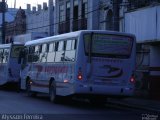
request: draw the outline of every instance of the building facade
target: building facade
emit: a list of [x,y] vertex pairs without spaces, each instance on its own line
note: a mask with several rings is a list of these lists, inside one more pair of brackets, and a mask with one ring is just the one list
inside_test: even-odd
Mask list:
[[138,82],[136,84],[137,89],[140,89],[147,96],[159,96],[160,100],[160,94],[155,91],[160,89],[160,60],[160,28],[160,0],[55,0],[55,4],[54,25],[55,25],[54,30],[55,34],[60,34],[69,32],[74,31],[86,29],[92,30],[96,29],[103,30],[111,30],[130,33],[135,34],[137,41],[137,66],[136,77]]
[[9,43],[12,42],[14,36],[26,33],[26,18],[25,11],[23,9],[19,8],[19,10],[18,10],[16,15],[14,21],[10,22],[6,22],[5,27],[6,30],[5,43]]
[[[14,21],[14,16],[11,15],[10,12],[6,12],[5,15],[5,20],[7,23],[10,22]],[[0,13],[0,43],[2,43],[2,13]]]
[[88,0],[55,0],[55,12],[54,17],[55,15],[54,24],[54,30],[55,34],[59,34],[66,33],[72,31],[76,31],[82,29],[87,29],[89,26],[87,21],[88,13],[87,15],[88,9]]
[[[55,0],[55,15],[54,23],[55,27],[54,28],[55,34],[60,34],[69,32],[73,31],[89,29],[96,30],[100,29],[105,30],[114,30],[119,31],[119,5],[121,1],[122,0]],[[115,3],[117,4],[113,4],[113,2]]]
[[8,8],[7,11],[15,18],[17,13],[19,9],[15,8]]
[[124,18],[120,20],[121,26],[121,31],[129,33],[136,34],[135,35],[137,39],[137,80],[139,81],[140,89],[143,89],[151,98],[158,99],[160,100],[160,93],[156,91],[160,91],[160,54],[159,56],[160,50],[160,0],[127,0],[129,1],[124,0],[123,2],[126,3],[121,9],[121,18]]
[[120,23],[119,25],[120,17],[120,5],[122,2],[122,0],[100,0],[99,2],[100,16],[99,14],[100,18],[99,22],[100,28],[98,29],[107,30],[120,31]]
[[31,5],[29,4],[27,4],[26,17],[27,15],[26,19],[27,18],[26,20],[27,24],[27,33],[36,32],[42,32],[49,36],[54,35],[53,29],[55,28],[53,28],[54,24],[53,26],[54,22],[53,24],[54,18],[54,13],[53,0],[49,0],[49,4],[47,7],[47,3],[43,3],[43,9],[41,5],[38,5],[36,9],[36,7],[32,7],[32,11],[31,9]]

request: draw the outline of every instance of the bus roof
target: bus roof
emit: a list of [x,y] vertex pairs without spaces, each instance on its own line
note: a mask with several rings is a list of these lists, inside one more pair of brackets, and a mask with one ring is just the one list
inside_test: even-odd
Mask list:
[[[0,44],[0,48],[7,48],[11,47],[12,43],[7,43],[9,44]],[[20,42],[14,42],[13,45],[25,45]]]
[[0,44],[0,48],[9,48],[11,45],[12,44]]
[[40,44],[49,42],[61,40],[69,38],[73,38],[77,37],[82,33],[89,33],[93,32],[98,33],[104,33],[113,34],[122,35],[133,36],[134,38],[134,35],[132,34],[119,32],[115,31],[101,30],[82,30],[74,32],[73,32],[57,35],[48,37],[39,39],[26,42],[25,46],[26,44],[26,46],[31,45]]
[[43,43],[48,42],[56,41],[64,39],[77,37],[81,32],[82,31],[77,31],[79,32],[73,32],[62,34],[49,37],[39,39],[26,42],[25,46],[26,45],[33,45],[38,43],[39,44]]

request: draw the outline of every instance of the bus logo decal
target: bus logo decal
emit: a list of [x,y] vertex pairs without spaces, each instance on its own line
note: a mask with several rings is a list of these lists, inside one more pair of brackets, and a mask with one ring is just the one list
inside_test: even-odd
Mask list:
[[120,68],[114,67],[113,67],[110,65],[105,65],[101,68],[107,69],[108,73],[110,73],[120,70]]
[[105,65],[102,67],[100,68],[106,69],[108,74],[112,74],[113,75],[99,76],[97,77],[108,78],[116,78],[122,76],[123,72],[123,70],[121,68],[113,67],[110,65]]

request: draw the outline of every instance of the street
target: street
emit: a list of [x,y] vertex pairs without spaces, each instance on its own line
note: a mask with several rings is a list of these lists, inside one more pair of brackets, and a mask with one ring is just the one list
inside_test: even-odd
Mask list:
[[88,102],[72,100],[68,103],[64,103],[56,104],[50,102],[48,97],[45,95],[41,95],[41,94],[36,97],[29,97],[23,92],[18,93],[13,91],[10,91],[0,90],[0,115],[1,113],[0,119],[6,120],[17,119],[27,119],[27,117],[29,117],[28,119],[51,119],[53,120],[53,118],[58,119],[90,119],[95,120],[93,119],[100,120],[104,119],[111,120],[122,120],[126,119],[132,120],[130,119],[137,120],[141,120],[143,115],[144,114],[148,114],[148,113],[138,110],[131,109],[129,108],[117,107],[110,105],[98,106],[94,106]]

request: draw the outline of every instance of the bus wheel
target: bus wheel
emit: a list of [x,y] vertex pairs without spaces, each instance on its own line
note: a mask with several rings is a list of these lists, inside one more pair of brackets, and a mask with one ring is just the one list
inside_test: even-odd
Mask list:
[[56,103],[57,103],[58,96],[56,94],[56,86],[54,81],[50,84],[49,89],[49,93],[50,101]]

